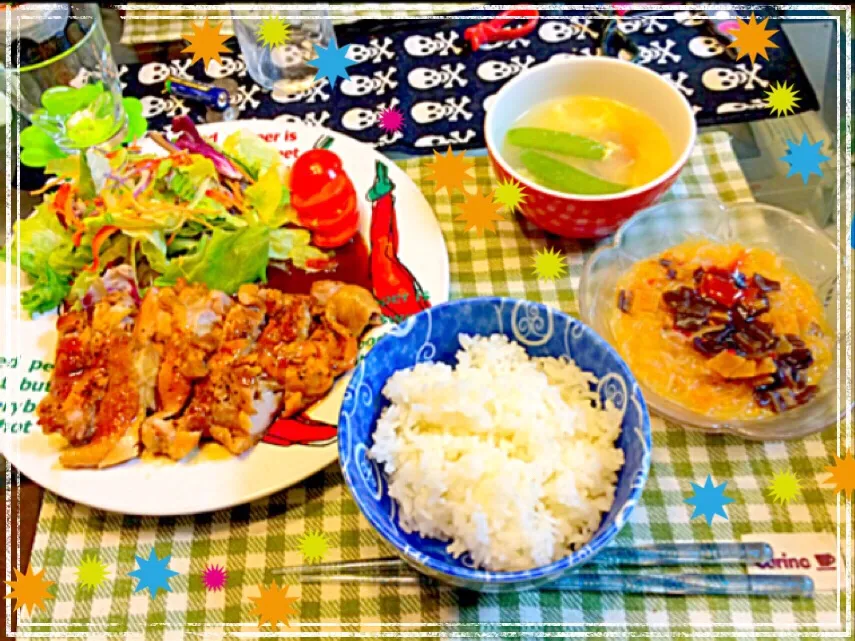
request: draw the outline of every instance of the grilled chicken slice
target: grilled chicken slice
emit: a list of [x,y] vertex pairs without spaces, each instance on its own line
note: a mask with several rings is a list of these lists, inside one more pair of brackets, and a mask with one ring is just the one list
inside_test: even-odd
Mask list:
[[[266,316],[266,305],[256,286],[245,286],[238,292],[241,304],[231,305],[225,315],[219,332],[222,342],[206,363],[206,372],[196,385],[192,398],[183,415],[171,420],[158,415],[147,419],[143,432],[143,442],[146,450],[166,455],[175,460],[181,459],[196,447],[202,436],[210,435],[224,443],[234,454],[243,451],[235,442],[229,447],[224,436],[234,431],[240,434],[251,432],[250,414],[254,412],[253,403],[256,377],[261,371],[248,356],[261,332]],[[250,441],[245,444],[244,450],[252,445]]]
[[[182,458],[198,444],[199,434],[178,431],[171,418],[180,413],[190,399],[194,382],[203,379],[208,373],[207,361],[221,343],[224,316],[233,303],[225,293],[210,290],[202,284],[186,285],[182,280],[173,288],[165,288],[154,294],[153,310],[149,318],[149,332],[156,343],[158,352],[156,376],[146,380],[156,391],[157,407],[158,411],[143,422],[142,439],[145,449],[153,453],[166,455],[176,460]],[[145,309],[151,290],[142,304]]]
[[[60,454],[60,463],[66,467],[104,467],[123,462],[139,454],[139,423],[146,414],[136,370],[132,365],[134,361],[133,323],[137,308],[133,297],[126,291],[115,291],[107,294],[94,304],[88,326],[77,333],[81,336],[88,333],[84,355],[88,360],[86,369],[78,373],[62,405],[66,419],[54,429],[63,434],[72,445]],[[73,360],[82,357],[70,334],[63,334],[57,360],[65,371]],[[40,412],[49,423],[50,402]],[[80,328],[84,317],[77,317],[72,323]]]
[[171,416],[180,412],[189,399],[193,381],[203,378],[208,372],[206,361],[220,345],[223,318],[232,300],[222,292],[208,290],[202,283],[186,287],[181,283],[174,289],[164,290],[166,300],[161,304],[171,309],[172,322],[170,339],[167,343],[157,381],[160,415]]
[[[338,376],[354,366],[358,350],[358,338],[369,325],[380,321],[380,309],[370,292],[360,287],[335,281],[322,281],[313,284],[309,297],[301,296],[286,297],[283,309],[269,324],[259,342],[260,362],[266,374],[284,389],[283,417],[293,415],[329,392]],[[277,319],[289,326],[298,327],[302,330],[291,334],[290,341],[265,340],[269,329],[277,324]],[[269,332],[275,338],[280,338],[279,333]]]
[[95,429],[91,441],[85,445],[64,450],[60,456],[60,464],[72,468],[105,467],[123,462],[139,455],[139,426],[145,414],[145,407],[142,402],[138,382],[134,368],[128,366],[133,360],[133,346],[131,334],[122,330],[112,333],[103,344],[103,367],[98,369],[107,379],[106,390],[98,406],[94,423]]
[[310,292],[316,303],[324,308],[324,315],[326,319],[342,326],[355,338],[360,337],[368,327],[378,325],[381,320],[381,309],[373,295],[367,290],[359,286],[333,281],[318,281],[312,285]]
[[49,392],[40,402],[36,412],[44,433],[59,433],[72,443],[84,442],[90,437],[94,428],[94,415],[96,399],[92,402],[84,402],[92,379],[89,369],[91,362],[91,330],[87,314],[81,311],[60,315],[57,320],[58,339],[55,363]]

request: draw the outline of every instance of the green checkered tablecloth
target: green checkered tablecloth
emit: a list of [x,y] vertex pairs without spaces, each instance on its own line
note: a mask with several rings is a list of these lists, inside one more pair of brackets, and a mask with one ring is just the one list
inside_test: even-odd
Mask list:
[[[299,538],[307,532],[323,531],[330,545],[325,561],[364,559],[388,554],[348,494],[336,464],[300,484],[264,500],[214,514],[174,518],[140,518],[101,513],[46,493],[30,566],[45,570],[56,598],[46,602],[47,609],[19,617],[24,635],[45,631],[85,632],[88,639],[110,636],[174,639],[259,633],[258,619],[250,615],[260,582],[271,582],[270,569],[302,563]],[[298,597],[289,628],[279,627],[279,637],[309,637],[349,634],[365,638],[398,638],[406,636],[539,638],[571,634],[632,638],[791,636],[799,626],[816,631],[819,625],[839,629],[836,594],[819,592],[815,599],[764,599],[541,592],[484,596],[440,587],[291,584],[288,595]],[[837,503],[832,490],[822,484],[836,448],[835,431],[800,440],[760,444],[690,432],[654,419],[652,469],[642,500],[619,539],[620,544],[683,541],[729,541],[751,532],[837,532]],[[449,249],[452,297],[496,294],[540,300],[573,313],[581,265],[594,244],[550,239],[520,219],[500,221],[495,235],[477,236],[452,220],[463,196],[435,195],[424,160],[406,160],[400,164],[424,192],[436,212]],[[704,134],[669,198],[716,197],[728,201],[752,198],[725,134]],[[716,518],[710,527],[703,518],[690,519],[693,508],[683,501],[693,494],[690,482],[702,483],[709,473],[717,484],[727,480],[727,494],[736,500],[726,507],[729,519]],[[147,590],[135,594],[135,556],[148,557],[153,545],[159,558],[171,554],[170,568],[179,574],[170,580],[171,591],[151,599]],[[539,282],[532,273],[533,255],[548,244],[567,254],[571,275],[555,282]],[[803,486],[800,495],[786,506],[774,503],[765,491],[774,474],[783,471],[796,472]],[[77,584],[77,566],[85,555],[93,555],[108,565],[108,579],[92,593]],[[209,563],[225,566],[230,577],[225,591],[206,592],[200,576]],[[477,189],[486,194],[494,179],[485,158],[476,159]]]
[[[203,21],[207,17],[211,22],[222,21],[221,34],[233,35],[231,7],[217,8],[202,5],[194,8],[179,5],[175,7],[161,5],[154,9],[141,5],[127,5],[125,9],[123,33],[120,42],[124,45],[179,40],[187,33],[192,33],[190,23]],[[419,3],[397,4],[363,3],[350,5],[334,5],[328,8],[328,14],[334,24],[348,23],[364,18],[391,17],[410,17],[432,15],[442,15],[482,6],[470,3],[441,3],[427,4]],[[233,5],[239,10],[247,10],[249,5]],[[317,16],[318,10],[305,11],[306,15]],[[263,7],[268,5],[262,4],[255,17],[263,15]],[[300,11],[294,9],[294,15],[300,15]]]

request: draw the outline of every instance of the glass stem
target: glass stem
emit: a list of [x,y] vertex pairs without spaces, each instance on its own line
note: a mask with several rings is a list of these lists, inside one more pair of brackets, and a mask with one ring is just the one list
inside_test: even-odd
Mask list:
[[80,177],[79,184],[80,194],[82,198],[94,198],[96,190],[91,171],[87,158],[86,149],[82,149],[79,154],[80,162]]

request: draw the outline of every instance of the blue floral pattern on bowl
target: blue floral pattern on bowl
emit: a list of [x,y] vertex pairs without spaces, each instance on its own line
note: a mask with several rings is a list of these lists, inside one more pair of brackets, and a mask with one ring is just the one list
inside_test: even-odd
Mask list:
[[[404,559],[424,574],[459,587],[488,592],[513,591],[536,588],[583,564],[612,541],[624,525],[641,496],[650,466],[651,434],[647,408],[636,381],[618,354],[584,323],[553,308],[534,302],[502,298],[476,298],[448,302],[417,314],[385,335],[355,369],[342,405],[339,422],[339,455],[344,478],[361,512],[385,541]],[[454,364],[461,333],[485,336],[499,333],[523,345],[531,356],[567,356],[599,379],[598,389],[601,399],[610,399],[622,412],[622,429],[618,442],[626,458],[619,477],[613,506],[590,541],[571,554],[551,564],[526,571],[492,572],[476,568],[467,554],[455,559],[446,549],[447,542],[404,532],[398,524],[396,503],[389,495],[384,471],[367,456],[376,422],[388,402],[381,392],[388,378],[396,371],[408,368],[419,362],[438,361]]]

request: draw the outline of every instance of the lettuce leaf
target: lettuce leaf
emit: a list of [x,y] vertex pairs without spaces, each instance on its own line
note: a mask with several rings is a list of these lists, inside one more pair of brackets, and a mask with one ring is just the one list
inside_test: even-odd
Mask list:
[[270,260],[290,260],[297,268],[307,269],[309,261],[327,260],[331,258],[332,254],[323,251],[311,245],[311,233],[304,229],[283,228],[272,230],[270,234]]
[[159,273],[165,272],[168,268],[169,261],[167,257],[168,246],[163,235],[160,231],[154,231],[150,232],[126,232],[130,236],[140,241],[139,247],[141,252],[148,262],[152,269]]
[[20,269],[27,274],[32,286],[21,293],[21,303],[24,309],[31,314],[48,311],[57,307],[68,294],[70,276],[84,258],[74,256],[71,235],[63,228],[51,207],[51,203],[46,201],[37,206],[32,215],[17,222],[14,229],[15,235],[11,246],[7,248],[0,248],[0,260],[5,261],[7,257],[13,262],[17,262]]
[[72,283],[68,294],[68,298],[77,301],[81,300],[95,281],[102,277],[99,274],[93,271],[81,271],[75,278]]
[[185,223],[185,216],[179,211],[159,212],[155,214],[151,214],[132,211],[117,211],[96,216],[92,216],[84,219],[87,234],[93,234],[106,225],[112,225],[118,227],[123,233],[131,235],[137,232],[147,232],[160,231],[164,233],[172,232],[182,227]]
[[33,214],[27,218],[18,221],[14,228],[14,240],[9,252],[10,257],[15,260],[19,247],[21,255],[21,269],[33,276],[38,276],[40,270],[49,264],[50,257],[53,252],[67,246],[73,247],[71,234],[61,225],[49,203],[46,201],[37,206]]
[[48,265],[44,265],[42,272],[37,277],[30,276],[33,280],[31,287],[21,293],[21,305],[30,314],[46,312],[57,308],[67,296],[70,290],[69,282],[67,277],[59,274]]
[[276,147],[254,134],[242,130],[238,130],[227,137],[223,142],[222,149],[230,158],[240,163],[243,168],[254,178],[258,178],[263,171],[278,166],[281,161],[281,157]]
[[57,248],[48,258],[48,265],[59,274],[70,275],[82,269],[92,263],[93,259],[90,246],[81,244],[81,247],[75,247],[72,243],[68,243]]
[[229,232],[216,228],[212,234],[202,236],[194,252],[173,258],[161,276],[154,281],[157,286],[173,286],[180,277],[191,283],[200,281],[212,289],[221,290],[229,294],[235,293],[241,284],[259,280],[266,281],[266,271],[269,259],[270,230],[262,225]]
[[293,222],[293,214],[289,206],[290,202],[290,190],[284,186],[276,169],[271,167],[262,174],[255,183],[247,187],[244,191],[246,199],[261,222],[266,225],[273,228],[280,227],[288,222]]

